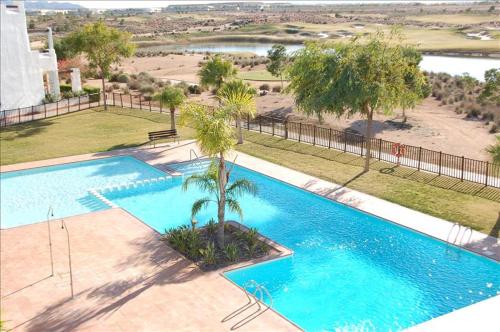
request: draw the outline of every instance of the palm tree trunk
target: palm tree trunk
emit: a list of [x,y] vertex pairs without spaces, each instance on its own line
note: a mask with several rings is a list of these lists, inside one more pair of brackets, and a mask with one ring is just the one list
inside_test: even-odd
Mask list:
[[238,140],[237,144],[243,144],[243,138],[242,127],[241,118],[239,115],[236,120],[236,125],[238,129]]
[[373,114],[373,110],[371,110],[367,104],[364,107],[364,111],[366,112],[367,116],[367,123],[365,136],[366,144],[366,155],[365,159],[364,172],[368,172],[369,170],[370,161],[371,155],[371,146],[372,126]]
[[170,115],[171,129],[175,129],[176,128],[175,119],[175,108],[171,107],[173,108],[170,108]]
[[103,95],[104,110],[106,111],[108,109],[107,107],[106,98],[105,83],[104,72],[101,70],[102,89]]
[[218,213],[218,221],[217,240],[218,247],[222,249],[224,248],[224,230],[225,216],[226,194],[226,184],[227,178],[225,166],[225,162],[224,157],[222,153],[220,153],[219,160],[219,172],[218,176],[219,182],[219,190]]

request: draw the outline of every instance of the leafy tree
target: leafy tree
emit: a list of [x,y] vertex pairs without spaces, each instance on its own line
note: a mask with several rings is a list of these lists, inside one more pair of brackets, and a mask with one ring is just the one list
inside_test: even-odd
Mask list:
[[466,72],[462,75],[461,79],[463,83],[464,89],[466,94],[470,94],[472,93],[474,88],[478,83],[479,82],[468,73]]
[[[131,43],[131,34],[117,29],[107,27],[101,20],[99,22],[87,24],[80,29],[72,33],[68,37],[68,41],[76,53],[83,53],[86,57],[91,68],[96,68],[100,71],[102,82],[102,90],[105,91],[105,79],[110,73],[111,65],[119,63],[122,58],[130,57],[134,53],[135,45]],[[107,110],[106,98],[104,98],[104,108]]]
[[482,90],[479,96],[479,101],[483,104],[487,104],[500,105],[500,69],[493,68],[485,72],[485,82]]
[[494,163],[499,163],[500,165],[500,136],[496,136],[496,139],[497,141],[495,145],[491,145],[487,150],[491,155]]
[[405,111],[408,108],[414,108],[417,102],[422,99],[427,98],[431,94],[432,88],[428,81],[427,77],[425,75],[421,75],[419,65],[423,58],[421,53],[412,48],[404,48],[404,55],[408,62],[408,64],[404,79],[407,87],[407,93],[406,97],[401,104],[403,116],[403,123],[406,123],[407,119]]
[[288,59],[287,51],[285,45],[277,44],[272,46],[272,47],[268,52],[268,59],[271,61],[266,65],[266,69],[273,75],[277,77],[280,77],[282,89],[283,87],[283,74],[285,71]]
[[308,43],[304,49],[297,52],[292,65],[289,70],[289,74],[291,81],[289,88],[295,95],[295,100],[298,108],[308,114],[316,114],[321,121],[323,113],[331,113],[340,116],[344,114],[362,113],[367,119],[365,136],[366,138],[366,157],[364,170],[368,172],[371,155],[372,122],[374,113],[381,111],[389,113],[398,107],[412,107],[421,97],[412,90],[406,79],[409,72],[413,76],[412,80],[416,82],[425,81],[423,75],[413,63],[412,58],[407,55],[413,48],[402,44],[399,34],[394,31],[387,35],[382,32],[369,35],[366,41],[356,38],[347,43],[330,43],[326,44]]
[[[245,194],[250,194],[255,195],[257,192],[257,188],[254,183],[246,179],[239,179],[230,184],[229,180],[230,172],[226,172],[224,181],[224,186],[221,191],[221,181],[219,181],[220,173],[216,162],[213,162],[206,173],[192,175],[185,180],[182,187],[185,191],[189,186],[194,185],[198,186],[203,191],[210,195],[197,200],[193,204],[191,214],[192,219],[203,209],[207,207],[211,203],[216,203],[219,209],[219,215],[221,210],[227,209],[232,212],[237,213],[242,220],[243,216],[243,211],[238,201],[239,198]],[[217,240],[218,246],[223,249],[224,247],[224,220],[219,218]],[[221,196],[223,192],[224,197]]]
[[218,207],[218,219],[217,242],[220,248],[224,248],[224,230],[226,199],[226,191],[228,183],[229,173],[226,169],[225,162],[225,158],[227,154],[235,145],[235,141],[232,128],[230,123],[231,115],[226,109],[222,108],[211,109],[207,106],[191,103],[183,104],[181,111],[180,123],[190,125],[195,131],[195,138],[202,152],[210,157],[218,157],[218,166],[217,183],[218,197],[217,201]]
[[[73,58],[77,53],[71,44],[70,40],[67,38],[58,38],[54,39],[54,49],[56,53],[58,61],[59,60],[65,60]],[[46,43],[46,48],[48,48],[48,43]]]
[[221,88],[217,91],[217,96],[220,101],[221,105],[227,109],[236,121],[236,125],[238,129],[238,144],[242,144],[243,140],[241,120],[242,116],[249,115],[252,117],[256,114],[256,107],[255,100],[256,90],[248,84],[243,82],[242,80],[233,80],[223,84]]
[[158,94],[154,96],[154,99],[159,101],[162,107],[168,108],[170,111],[171,125],[171,129],[176,129],[175,122],[175,109],[183,104],[186,98],[184,91],[180,88],[171,86],[167,86]]
[[225,81],[235,76],[237,72],[233,65],[230,61],[222,59],[218,54],[204,64],[198,73],[200,80],[200,84],[205,87],[208,86],[213,87],[217,90],[221,87],[224,82]]

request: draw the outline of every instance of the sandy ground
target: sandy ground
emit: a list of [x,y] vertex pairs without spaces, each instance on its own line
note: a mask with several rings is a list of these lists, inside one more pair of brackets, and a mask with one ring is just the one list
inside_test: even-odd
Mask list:
[[[483,122],[466,119],[464,115],[456,114],[450,106],[439,106],[439,102],[429,98],[413,110],[406,111],[408,118],[406,125],[401,126],[401,112],[398,111],[391,115],[376,114],[374,127],[375,137],[403,143],[476,159],[488,160],[489,156],[485,149],[495,142],[495,136],[488,133],[488,128]],[[198,63],[203,59],[203,55],[196,54],[194,55],[172,55],[161,57],[130,58],[124,61],[120,67],[124,72],[135,73],[146,71],[155,77],[167,80],[183,80],[189,82],[198,83],[197,73],[199,69]],[[276,93],[271,93],[257,98],[257,105],[258,113],[280,117],[291,116],[295,118],[299,117],[309,122],[317,122],[315,118],[308,118],[294,110],[293,96]],[[324,119],[326,124],[338,129],[349,129],[364,133],[365,121],[359,116],[348,118],[343,117],[339,119],[333,116],[328,116]],[[208,91],[199,96],[192,96],[190,100],[213,104],[213,97]],[[251,84],[256,87],[260,86],[263,82],[252,81]],[[263,65],[255,66],[253,70],[260,70],[265,69]],[[279,85],[279,82],[267,82],[270,86]],[[88,85],[97,83],[89,80]],[[250,69],[245,67],[244,72]]]

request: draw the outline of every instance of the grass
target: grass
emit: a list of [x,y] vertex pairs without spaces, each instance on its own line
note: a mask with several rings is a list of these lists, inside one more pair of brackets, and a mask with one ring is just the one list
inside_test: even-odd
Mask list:
[[433,216],[465,225],[477,230],[497,236],[498,211],[500,210],[500,190],[445,177],[441,177],[431,174],[376,161],[372,162],[372,169],[367,173],[362,174],[362,167],[364,160],[358,156],[278,138],[251,132],[245,132],[246,140],[245,144],[237,146],[237,150],[271,162],[321,178],[398,204]]
[[[82,111],[62,116],[3,128],[0,133],[0,163],[3,165],[73,155],[98,152],[143,145],[148,142],[147,132],[170,129],[169,116],[161,114],[142,111],[110,107],[105,113],[101,108]],[[179,132],[182,139],[191,138],[193,131],[189,128],[181,128]]]
[[242,71],[238,72],[237,77],[244,80],[263,81],[280,81],[280,78],[274,76],[266,70],[257,70],[255,71],[248,71],[250,72]]

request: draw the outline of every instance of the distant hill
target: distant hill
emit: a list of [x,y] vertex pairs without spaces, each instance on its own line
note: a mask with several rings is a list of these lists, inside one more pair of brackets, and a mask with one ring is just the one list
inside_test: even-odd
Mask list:
[[86,8],[80,5],[67,2],[53,2],[55,1],[50,2],[47,0],[36,0],[38,1],[31,0],[27,0],[29,1],[25,1],[25,9],[29,11],[46,9],[44,10],[69,10],[84,9]]

